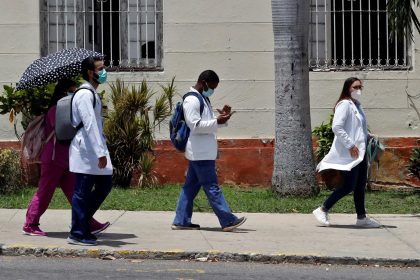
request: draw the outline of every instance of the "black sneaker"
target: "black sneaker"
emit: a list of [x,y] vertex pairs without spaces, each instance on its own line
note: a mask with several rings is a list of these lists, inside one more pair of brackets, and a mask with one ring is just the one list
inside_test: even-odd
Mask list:
[[75,245],[92,246],[93,246],[97,245],[97,241],[93,239],[81,239],[71,235],[67,238],[67,243]]
[[200,230],[200,225],[196,224],[192,224],[192,223],[188,225],[178,225],[174,224],[171,226],[172,230]]
[[223,230],[223,231],[227,232],[231,231],[236,228],[243,224],[246,220],[246,217],[242,217],[238,219],[234,222],[233,222],[222,228]]

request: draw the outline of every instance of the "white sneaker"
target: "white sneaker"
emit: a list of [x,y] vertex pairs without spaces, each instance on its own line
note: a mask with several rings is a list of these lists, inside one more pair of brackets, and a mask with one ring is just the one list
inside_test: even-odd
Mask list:
[[366,217],[362,219],[357,219],[356,226],[366,228],[379,228],[382,226],[379,223],[367,217]]
[[319,223],[320,223],[324,226],[330,226],[328,215],[328,212],[323,211],[321,207],[319,207],[312,212]]

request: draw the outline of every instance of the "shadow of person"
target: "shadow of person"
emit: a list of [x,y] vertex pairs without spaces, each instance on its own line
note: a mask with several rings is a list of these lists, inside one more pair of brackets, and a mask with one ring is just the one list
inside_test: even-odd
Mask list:
[[[97,235],[98,239],[98,245],[101,245],[113,247],[119,247],[125,245],[131,244],[135,244],[137,243],[126,242],[121,240],[128,239],[138,238],[136,237],[138,236],[134,234],[118,233],[112,233],[104,232]],[[65,239],[69,236],[69,232],[48,232],[46,237],[51,238],[61,239]]]
[[240,228],[236,228],[232,231],[228,232],[224,232],[220,227],[201,227],[200,230],[203,231],[219,232],[222,233],[247,233],[253,231],[257,231],[253,229]]
[[[359,227],[361,226],[351,225],[330,225],[329,228],[333,228],[350,229],[358,229],[362,230],[373,229],[390,228],[397,228],[397,226],[387,225],[381,225],[381,227],[377,228]],[[318,226],[321,227],[323,226]]]
[[[99,238],[114,239],[120,239],[118,240],[125,239],[129,239],[138,237],[134,234],[124,233],[116,233],[102,232],[102,233],[95,235]],[[69,232],[47,232],[47,237],[54,238],[67,238],[69,234]]]
[[114,240],[118,240],[127,239],[137,238],[137,235],[128,233],[116,233],[108,232],[104,232],[97,235],[98,239]]
[[125,245],[130,245],[137,244],[139,243],[131,242],[127,242],[119,240],[108,240],[98,239],[98,245],[101,246],[105,246],[112,247],[116,248],[121,247]]
[[98,235],[97,234],[98,240],[98,245],[103,246],[115,247],[120,247],[124,245],[133,244],[137,244],[137,243],[122,241],[122,240],[126,239],[130,239],[137,238],[137,235],[133,234],[119,233],[113,233],[105,232]]

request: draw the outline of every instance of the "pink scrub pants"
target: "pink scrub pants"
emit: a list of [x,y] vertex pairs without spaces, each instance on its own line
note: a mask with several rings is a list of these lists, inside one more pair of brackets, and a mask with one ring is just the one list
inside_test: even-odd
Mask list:
[[[41,164],[41,175],[38,184],[38,188],[31,201],[27,209],[25,226],[38,226],[41,217],[48,207],[52,199],[56,187],[60,186],[70,204],[71,204],[75,185],[75,174],[69,171],[68,167],[62,167],[49,162],[45,164]],[[97,229],[101,224],[93,218],[90,222],[90,229],[93,230]]]

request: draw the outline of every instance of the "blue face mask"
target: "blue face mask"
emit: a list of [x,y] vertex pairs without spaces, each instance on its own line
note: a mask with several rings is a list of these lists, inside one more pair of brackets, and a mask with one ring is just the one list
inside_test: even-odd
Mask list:
[[97,79],[99,84],[102,84],[106,82],[107,78],[107,73],[105,69],[102,69],[98,74],[97,73],[98,77]]
[[75,93],[72,92],[67,92],[67,96],[71,96]]
[[214,91],[214,89],[209,88],[207,84],[206,82],[206,84],[208,88],[209,89],[205,91],[204,89],[202,93],[205,97],[211,97],[209,96],[213,95]]

